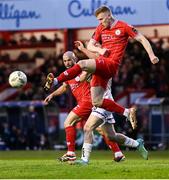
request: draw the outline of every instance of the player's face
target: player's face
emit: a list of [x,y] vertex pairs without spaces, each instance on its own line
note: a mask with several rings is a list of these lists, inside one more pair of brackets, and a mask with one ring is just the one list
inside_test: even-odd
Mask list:
[[99,14],[98,14],[97,18],[100,24],[101,24],[106,28],[107,28],[111,27],[112,17],[110,12],[103,12]]
[[67,69],[72,67],[74,65],[74,61],[69,58],[67,58],[63,60],[63,62],[65,66]]

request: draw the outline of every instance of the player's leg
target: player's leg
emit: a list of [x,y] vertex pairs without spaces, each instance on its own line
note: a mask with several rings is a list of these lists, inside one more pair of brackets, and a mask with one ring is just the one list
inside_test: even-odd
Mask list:
[[[114,160],[118,162],[125,159],[125,157],[121,151],[117,143],[109,140],[105,135],[104,129],[101,127],[104,127],[105,123],[114,124],[115,122],[115,120],[113,114],[111,112],[104,110],[106,109],[98,108],[93,108],[91,114],[101,119],[103,123],[98,127],[96,129],[103,137],[104,140],[108,146],[112,151],[114,156]],[[107,90],[105,95],[104,93],[104,97],[106,96],[108,98],[113,99],[110,91],[108,90]]]
[[104,135],[105,133],[103,128],[102,130],[102,126],[95,129],[100,133],[98,134],[101,134],[104,140],[108,147],[112,150],[114,156],[113,160],[114,158],[114,161],[119,162],[125,160],[125,157],[122,152],[119,146],[116,142],[112,141],[111,141]]
[[[103,102],[109,100],[113,106],[113,109],[111,106],[111,113],[114,108],[114,112],[121,114],[124,114],[125,108],[121,106],[114,101],[110,99],[103,99],[104,91],[105,93],[105,88],[104,88],[101,86],[93,86],[95,87],[91,87],[91,94],[92,102],[93,106],[102,108],[107,110],[110,111],[109,109],[110,109],[108,105],[107,109],[102,107]],[[104,84],[106,81],[105,79],[105,81]]]
[[[91,114],[94,112],[92,112],[87,121],[84,127],[84,141],[82,149],[82,153],[81,160],[77,160],[76,162],[77,164],[81,164],[85,165],[88,164],[90,156],[91,150],[92,152],[93,135],[93,130],[97,128],[99,126],[103,124],[103,119],[102,119],[97,116],[96,117],[96,112],[95,114]],[[125,158],[123,154],[120,154],[120,157],[119,154],[117,154],[118,156],[117,161],[120,161],[123,157]],[[110,142],[108,143],[112,145],[112,141],[107,138],[106,139]],[[118,152],[120,153],[120,151],[118,148]],[[102,130],[104,131],[105,129],[103,128]],[[106,136],[108,134],[107,132]]]
[[92,75],[91,88],[92,86],[91,91],[92,102],[93,106],[99,107],[107,110],[113,112],[118,113],[127,117],[131,123],[133,129],[137,128],[136,127],[137,122],[136,119],[136,108],[132,108],[128,109],[121,106],[111,99],[107,99],[103,98],[104,93],[107,87],[109,79],[116,75],[118,67],[119,66],[111,61],[112,60],[104,59],[103,57],[96,59],[96,68],[95,73]]
[[75,147],[76,131],[75,126],[74,126],[76,122],[78,122],[80,120],[79,116],[72,111],[68,114],[68,115],[64,123],[65,132],[66,136],[67,148],[67,153],[63,155],[63,156],[58,159],[63,162],[68,161],[72,161],[76,160]]
[[[90,115],[90,114],[92,110],[92,105],[90,101],[83,101],[81,102],[72,110],[74,114],[75,113],[80,119],[80,121],[86,121]],[[73,123],[73,121],[70,122]],[[70,160],[69,162],[71,163]],[[70,123],[69,125],[71,125]]]
[[104,76],[102,76],[94,74],[92,77],[91,86],[91,97],[93,106],[102,108],[107,110],[108,111],[118,113],[125,116],[130,122],[132,126],[133,129],[135,129],[137,125],[136,114],[136,109],[135,107],[129,108],[131,109],[125,108],[121,106],[113,100],[111,99],[107,99],[103,98],[104,93],[107,87],[107,86],[109,79]]
[[56,83],[61,83],[74,78],[78,75],[83,71],[86,71],[90,73],[94,73],[96,68],[96,66],[95,59],[88,59],[86,60],[82,60],[80,61],[75,65],[71,68],[68,69],[62,73],[57,77],[57,81],[59,81]]
[[90,156],[91,151],[92,151],[93,135],[93,130],[97,127],[102,124],[103,121],[97,117],[92,115],[90,115],[84,127],[84,141],[83,145],[82,150],[81,160],[80,161],[76,161],[76,163],[84,164],[88,164]]
[[94,73],[96,69],[96,64],[95,59],[88,59],[86,60],[82,60],[80,61],[72,67],[66,70],[62,73],[56,78],[53,77],[55,76],[51,73],[49,73],[47,77],[45,87],[43,87],[47,90],[49,90],[53,84],[56,85],[59,83],[66,82],[64,81],[70,80],[74,78],[78,75],[83,71],[88,71],[86,72]]
[[148,151],[145,149],[143,140],[141,139],[134,140],[134,139],[128,137],[120,133],[116,133],[116,132],[114,128],[114,126],[110,126],[110,124],[105,124],[102,128],[104,129],[105,135],[110,141],[114,141],[118,143],[119,144],[123,145],[127,147],[137,148],[143,158],[147,160],[148,158]]
[[132,127],[134,130],[137,126],[136,113],[136,109],[135,107],[129,108],[131,109],[125,108],[123,107],[118,104],[114,101],[110,99],[103,99],[104,91],[105,93],[105,88],[104,88],[101,86],[93,86],[95,87],[91,87],[91,94],[92,102],[93,106],[102,108],[107,110],[108,111],[115,112],[125,116],[130,122],[132,126]]

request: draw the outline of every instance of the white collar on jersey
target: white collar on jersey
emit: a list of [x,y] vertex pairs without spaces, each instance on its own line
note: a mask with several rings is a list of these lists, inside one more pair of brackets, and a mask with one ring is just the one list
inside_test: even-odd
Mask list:
[[112,24],[110,29],[111,29],[117,24],[118,20],[116,18]]

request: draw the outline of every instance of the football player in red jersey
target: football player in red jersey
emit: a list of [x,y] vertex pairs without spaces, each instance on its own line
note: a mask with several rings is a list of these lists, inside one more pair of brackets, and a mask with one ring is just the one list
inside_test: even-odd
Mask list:
[[[66,161],[72,162],[76,160],[75,149],[76,129],[75,124],[79,121],[87,120],[91,112],[96,119],[102,119],[102,122],[107,121],[108,121],[109,124],[113,124],[115,122],[112,113],[101,109],[102,108],[96,108],[92,113],[92,107],[90,91],[90,83],[86,81],[87,73],[83,71],[80,75],[73,79],[68,81],[64,82],[62,86],[61,86],[47,97],[44,101],[47,105],[49,102],[54,97],[60,95],[66,92],[69,86],[77,102],[77,106],[73,108],[73,109],[68,115],[64,123],[65,130],[66,134],[66,140],[68,149],[67,153],[62,156],[62,157],[58,159],[63,162]],[[110,141],[105,137],[101,127],[99,131],[102,135],[106,143],[114,153],[114,160],[118,162],[125,159],[125,157],[121,151],[117,143]],[[66,51],[63,56],[63,60],[64,64],[67,69],[71,68],[77,61],[77,58],[73,52],[69,51]],[[89,51],[88,54],[90,53]]]
[[[50,73],[47,79],[47,81],[45,85],[45,89],[49,90],[51,86],[56,84],[61,83],[74,78],[83,71],[86,71],[93,74],[92,78],[91,89],[91,94],[92,102],[93,106],[99,107],[107,110],[108,111],[115,112],[125,116],[130,122],[134,130],[136,127],[137,122],[136,117],[136,108],[132,108],[128,109],[121,106],[112,100],[103,98],[104,93],[108,82],[110,78],[115,76],[121,63],[129,37],[133,38],[142,44],[147,52],[151,62],[154,64],[158,63],[159,59],[156,57],[148,40],[132,26],[131,26],[124,22],[118,20],[114,18],[112,14],[110,9],[106,6],[101,6],[95,11],[95,15],[99,23],[91,40],[89,41],[88,48],[91,51],[99,53],[100,56],[96,59],[84,60],[79,61],[76,65],[62,73],[56,78],[50,78]],[[95,46],[98,41],[101,41],[102,47]]]

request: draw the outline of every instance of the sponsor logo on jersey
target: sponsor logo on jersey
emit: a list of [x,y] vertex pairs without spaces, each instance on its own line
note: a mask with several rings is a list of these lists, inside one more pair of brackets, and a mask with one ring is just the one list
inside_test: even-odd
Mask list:
[[110,34],[104,34],[100,35],[102,36],[102,41],[104,42],[113,40],[115,37],[114,37]]
[[73,93],[74,90],[77,90],[75,89],[79,87],[79,83],[73,83],[75,84],[70,84],[70,87]]
[[65,76],[68,76],[68,72],[66,71],[63,72]]

